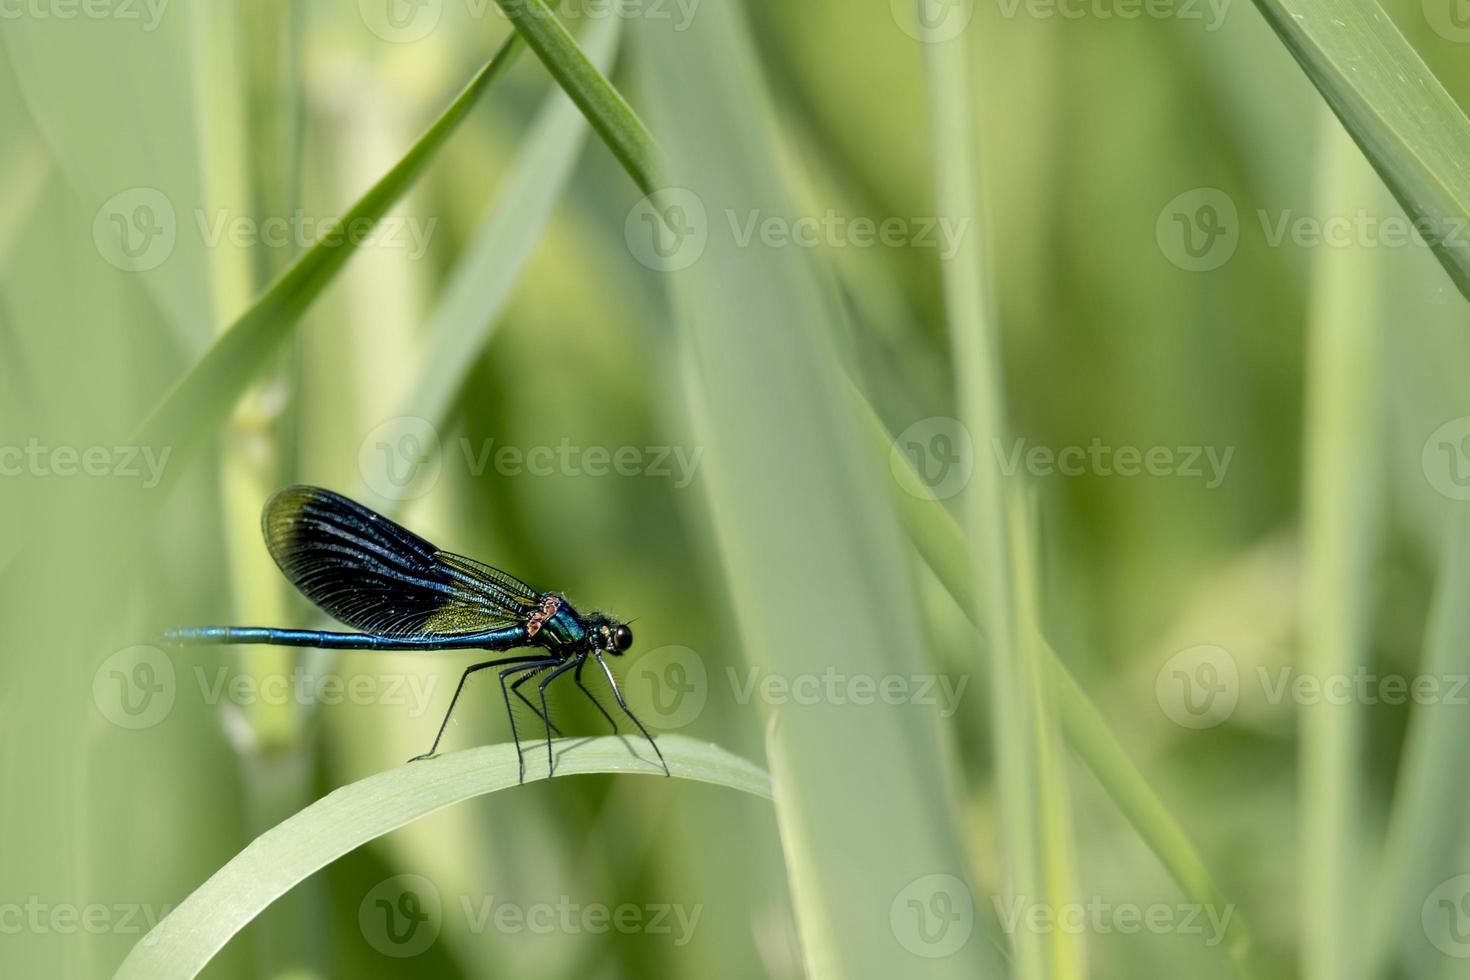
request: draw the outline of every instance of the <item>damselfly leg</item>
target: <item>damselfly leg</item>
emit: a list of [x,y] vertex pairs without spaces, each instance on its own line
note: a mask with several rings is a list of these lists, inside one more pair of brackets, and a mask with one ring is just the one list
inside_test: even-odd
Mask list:
[[637,727],[654,750],[666,775],[672,776],[657,744],[642,723],[627,705],[612,673],[599,651],[593,650],[592,654],[596,659],[606,675],[618,703],[621,708]]

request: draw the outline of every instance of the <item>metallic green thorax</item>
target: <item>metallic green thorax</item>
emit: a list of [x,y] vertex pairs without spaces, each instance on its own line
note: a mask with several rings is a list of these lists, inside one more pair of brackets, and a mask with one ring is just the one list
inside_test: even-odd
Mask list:
[[561,646],[579,647],[585,644],[589,637],[587,625],[569,602],[562,598],[558,610],[546,623],[542,629],[543,633],[547,634],[554,645]]

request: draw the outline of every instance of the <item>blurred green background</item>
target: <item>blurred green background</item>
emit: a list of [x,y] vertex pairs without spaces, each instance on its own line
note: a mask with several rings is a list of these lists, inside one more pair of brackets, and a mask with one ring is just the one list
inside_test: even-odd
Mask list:
[[[1252,929],[1259,975],[1299,975],[1315,906],[1300,723],[1321,704],[1272,691],[1302,668],[1306,498],[1341,504],[1356,528],[1341,602],[1362,630],[1343,654],[1373,676],[1464,678],[1470,633],[1449,622],[1437,674],[1423,664],[1435,595],[1466,492],[1470,346],[1463,300],[1427,248],[1366,231],[1403,218],[1255,9],[1240,0],[1212,5],[978,3],[943,7],[973,65],[984,210],[961,230],[938,208],[924,59],[906,4],[654,2],[556,7],[651,126],[700,206],[696,253],[654,249],[641,192],[528,53],[493,87],[251,381],[225,421],[200,414],[197,451],[131,443],[139,424],[232,321],[410,148],[510,30],[489,1],[25,3],[0,10],[0,575],[0,975],[107,977],[155,920],[259,834],[331,790],[423,752],[469,656],[138,647],[163,627],[212,623],[331,627],[281,580],[259,538],[259,508],[281,485],[319,483],[386,512],[437,543],[636,622],[637,647],[617,666],[632,705],[653,728],[704,738],[767,766],[782,762],[807,791],[786,841],[768,802],[685,781],[583,776],[477,798],[379,839],[301,884],[226,946],[204,977],[800,977],[836,947],[831,975],[997,975],[1006,968],[1008,900],[986,656],[960,608],[907,544],[893,511],[907,458],[958,518],[970,468],[1100,446],[1074,473],[1021,463],[1034,521],[1042,629]],[[1394,830],[1419,704],[1353,695],[1345,746],[1359,783],[1333,917],[1354,974],[1462,976],[1469,919],[1463,768],[1432,771],[1415,783],[1414,813],[1440,815],[1434,834]],[[1206,909],[1180,925],[1190,900],[1086,767],[1068,761],[1067,894],[1100,914],[1075,937],[1089,976],[1236,976]],[[985,446],[959,423],[943,276],[983,276],[999,336],[1011,442]],[[1361,320],[1366,383],[1325,397],[1330,462],[1311,449],[1314,321],[1326,308]],[[1458,101],[1470,94],[1470,61],[1452,9],[1393,0],[1387,11]],[[933,875],[954,875],[974,905],[956,953],[910,930],[906,894]],[[827,671],[931,686],[939,701],[801,703],[777,686]],[[499,694],[488,680],[468,688],[448,749],[508,739]],[[436,903],[428,942],[401,944],[382,914],[407,892]],[[559,907],[637,910],[628,930],[517,924]],[[849,378],[896,439],[889,459],[856,446],[867,430]],[[592,707],[560,690],[552,712],[568,733],[600,733]],[[1119,448],[1159,450],[1157,472],[1119,473]],[[1192,712],[1190,680],[1227,692],[1226,706]],[[825,909],[825,935],[799,934],[794,904]],[[1312,230],[1358,216],[1344,245],[1319,245]],[[1167,910],[1172,926],[1128,929],[1127,910]],[[1430,705],[1451,727],[1469,708],[1448,693]],[[947,896],[917,893],[944,933]],[[863,242],[862,220],[894,237]],[[973,250],[949,254],[946,226]],[[944,268],[978,252],[986,268]]]

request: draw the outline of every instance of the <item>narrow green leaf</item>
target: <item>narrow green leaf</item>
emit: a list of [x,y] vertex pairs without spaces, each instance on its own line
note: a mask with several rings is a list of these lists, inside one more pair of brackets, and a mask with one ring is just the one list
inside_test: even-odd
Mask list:
[[[1007,513],[1008,499],[1019,492],[993,453],[979,453],[964,498],[966,533],[972,565],[997,572],[972,581],[987,636],[992,697],[992,741],[996,751],[998,808],[1008,899],[1044,904],[1040,824],[1038,724],[1033,716],[1035,676],[1026,660],[1018,630],[1013,574],[1026,559],[1014,554]],[[956,368],[957,401],[974,446],[1002,445],[1006,435],[998,340],[985,293],[986,269],[981,250],[978,157],[975,144],[973,82],[966,38],[925,43],[926,88],[935,161],[936,199],[940,213],[970,231],[941,271],[947,317]],[[1018,980],[1045,980],[1049,972],[1046,946],[1041,932],[1020,927],[1010,936]]]
[[[517,755],[513,743],[476,748],[379,773],[335,791],[266,832],[211,877],[138,942],[114,976],[114,980],[186,980],[197,975],[225,943],[271,903],[308,876],[356,848],[431,813],[468,799],[518,785]],[[718,785],[769,799],[771,795],[769,776],[758,767],[714,745],[679,736],[661,736],[658,743],[674,777]],[[656,763],[636,753],[636,741],[614,737],[556,740],[556,776],[593,773],[664,775]],[[527,781],[545,776],[544,754],[526,751]]]
[[1463,232],[1470,217],[1470,121],[1375,0],[1256,0],[1257,6],[1411,218],[1421,223],[1438,259],[1462,293],[1470,298],[1470,244]]
[[659,151],[649,131],[621,94],[582,50],[543,0],[496,0],[503,11],[560,85],[582,111],[586,118],[645,194],[651,194],[658,187]]
[[[1381,256],[1376,249],[1360,246],[1317,250],[1311,305],[1303,477],[1303,607],[1301,625],[1301,670],[1314,677],[1352,676],[1368,659],[1366,612],[1372,606],[1371,573],[1379,510],[1377,451],[1382,414],[1377,395],[1380,354],[1377,309]],[[1365,953],[1358,940],[1364,925],[1360,920],[1363,790],[1358,775],[1362,765],[1363,718],[1360,704],[1323,701],[1301,707],[1301,735],[1303,976],[1309,980],[1348,980],[1361,975]],[[1380,185],[1335,120],[1323,112],[1320,146],[1320,213],[1344,213],[1372,199]]]
[[[1066,765],[1048,662],[1048,650],[1043,634],[1036,562],[1035,522],[1019,492],[1012,492],[1009,501],[1009,534],[1012,550],[1010,573],[1015,582],[1016,641],[1031,703],[1032,735],[1035,769],[1039,897],[1048,909],[1059,910],[1085,901],[1076,894],[1077,876]],[[1081,935],[1066,929],[1054,929],[1045,934],[1046,980],[1082,980],[1087,976],[1085,943]]]
[[[176,462],[189,457],[218,426],[277,346],[288,336],[306,310],[353,254],[358,236],[325,237],[296,260],[183,377],[155,409],[134,441],[141,445],[172,447],[176,464],[167,471],[172,478],[185,468]],[[521,51],[520,35],[512,35],[406,154],[343,216],[342,227],[381,220],[427,166],[477,101],[505,71]]]

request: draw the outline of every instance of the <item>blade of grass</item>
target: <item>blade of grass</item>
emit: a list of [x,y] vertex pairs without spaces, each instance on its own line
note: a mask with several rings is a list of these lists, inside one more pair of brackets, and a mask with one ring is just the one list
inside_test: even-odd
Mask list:
[[[1372,606],[1369,584],[1377,514],[1378,463],[1374,454],[1381,415],[1376,395],[1380,350],[1376,331],[1379,257],[1371,247],[1320,248],[1315,266],[1310,319],[1303,479],[1304,569],[1301,656],[1303,673],[1320,678],[1349,677],[1366,661],[1366,610]],[[1362,764],[1362,706],[1323,701],[1300,708],[1303,865],[1302,918],[1304,925],[1302,975],[1309,980],[1350,980],[1361,973],[1364,953],[1356,940],[1365,924],[1359,921],[1362,786],[1357,774]],[[1348,213],[1376,195],[1378,183],[1337,122],[1323,112],[1320,146],[1320,214]]]
[[[379,773],[334,791],[260,836],[183,901],[133,948],[114,976],[114,980],[186,980],[197,975],[226,943],[270,904],[308,876],[356,848],[424,816],[467,799],[518,786],[517,755],[513,743],[476,748]],[[714,784],[765,798],[772,796],[768,774],[717,746],[680,736],[663,736],[658,741],[673,777]],[[663,775],[657,764],[631,752],[634,743],[615,737],[555,741],[557,776],[592,773]],[[540,779],[546,769],[543,754],[526,752],[527,780]]]
[[1463,295],[1470,297],[1470,241],[1464,233],[1470,218],[1470,121],[1375,0],[1256,0],[1256,5],[1411,218],[1427,227],[1435,254]]
[[[865,466],[861,433],[845,402],[843,378],[832,342],[841,315],[811,256],[720,233],[711,226],[702,256],[669,278],[688,400],[704,458],[709,513],[739,625],[755,667],[783,677],[893,678],[927,671],[915,638],[922,634],[898,529],[880,486]],[[924,709],[895,706],[862,707],[844,698],[819,695],[779,709],[771,748],[783,849],[797,858],[788,869],[802,954],[811,977],[998,977],[1005,968],[989,941],[983,900],[972,888],[934,718]],[[790,205],[771,149],[769,101],[738,5],[707,6],[683,34],[666,23],[638,22],[638,63],[651,115],[664,135],[672,179],[697,199],[714,226],[730,210],[790,214]],[[945,900],[958,916],[936,921],[930,910]]]
[[592,126],[646,195],[658,188],[659,150],[649,131],[621,94],[582,50],[543,0],[496,0],[508,18],[565,92],[572,98]]
[[[1464,839],[1470,796],[1460,775],[1470,769],[1470,712],[1443,700],[1430,700],[1414,706],[1386,837],[1372,923],[1369,977],[1430,977],[1446,959],[1426,941],[1422,929],[1423,902],[1447,875],[1445,856],[1458,853]],[[1430,622],[1421,674],[1433,678],[1463,677],[1470,673],[1470,605],[1464,598],[1470,591],[1470,517],[1462,510],[1453,510]]]
[[[1015,581],[1017,645],[1021,669],[1025,670],[1034,734],[1037,830],[1039,847],[1038,894],[1047,909],[1058,910],[1082,903],[1076,892],[1077,876],[1065,755],[1056,715],[1052,679],[1047,668],[1047,648],[1043,634],[1035,559],[1036,550],[1035,520],[1018,491],[1009,496],[1009,536],[1012,547],[1010,574]],[[1044,936],[1048,980],[1083,980],[1087,975],[1084,936],[1067,929],[1052,929]]]
[[[980,452],[964,497],[966,533],[972,566],[995,571],[972,582],[987,635],[992,686],[992,743],[996,747],[1002,859],[1011,901],[1044,902],[1041,844],[1036,834],[1041,823],[1038,777],[1040,766],[1033,688],[1038,681],[1028,668],[1017,635],[1017,598],[1011,587],[1019,562],[1008,533],[1007,498],[1019,493],[993,453]],[[979,178],[967,37],[944,41],[933,39],[924,45],[927,97],[935,161],[937,212],[969,231],[942,270],[943,291],[956,372],[957,404],[975,446],[1003,445],[1006,427],[998,344],[984,289],[986,270],[980,249],[983,236],[978,194]],[[1020,928],[1011,937],[1016,976],[1022,980],[1045,980],[1049,974],[1046,944],[1038,931]]]
[[[167,472],[172,479],[184,469],[182,465],[222,421],[272,353],[299,322],[302,315],[352,255],[361,236],[326,237],[298,258],[177,383],[144,423],[134,442],[140,445],[172,447],[176,463]],[[341,222],[344,228],[380,220],[415,181],[480,98],[507,69],[523,48],[518,35],[512,35],[398,163],[349,209]]]

